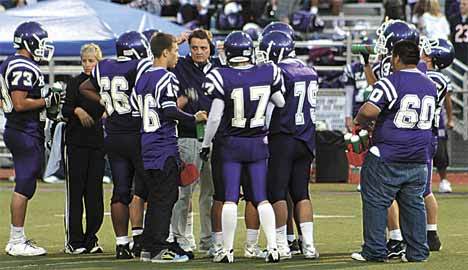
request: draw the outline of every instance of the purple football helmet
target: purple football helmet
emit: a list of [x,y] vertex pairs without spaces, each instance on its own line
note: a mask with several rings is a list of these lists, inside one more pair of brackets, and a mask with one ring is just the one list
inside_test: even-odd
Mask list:
[[42,26],[42,25],[36,22],[29,21],[21,24],[17,27],[14,33],[14,41],[13,39],[15,49],[26,49],[32,56],[34,61],[38,62],[42,60],[46,61],[50,61],[52,59],[54,51],[54,47],[48,37],[48,33]]
[[294,42],[291,37],[283,32],[277,31],[271,31],[263,36],[260,42],[259,46],[260,52],[265,54],[267,60],[270,60],[277,63],[283,59],[289,57],[295,57],[294,46]]
[[253,42],[249,35],[243,32],[239,31],[234,31],[228,35],[225,39],[224,44],[224,49],[227,61],[230,63],[248,62],[252,63],[254,54],[254,47]]
[[455,57],[455,53],[453,45],[448,40],[439,38],[440,39],[429,40],[431,52],[427,55],[431,58],[434,65],[437,69],[443,69],[451,65]]
[[290,25],[283,22],[272,22],[266,26],[265,27],[262,32],[260,38],[260,40],[263,36],[272,31],[278,31],[283,32],[288,35],[294,40],[295,36],[295,32],[293,28]]
[[381,55],[385,56],[391,54],[393,49],[394,44],[401,40],[408,40],[413,41],[417,44],[421,43],[419,33],[415,26],[406,22],[399,20],[390,20],[383,23],[376,32],[377,36],[376,48],[376,52]]
[[146,38],[149,41],[147,42],[151,42],[151,37],[156,33],[162,32],[158,29],[146,29],[148,30],[144,30],[142,33]]
[[138,32],[134,31],[127,31],[119,36],[116,42],[117,57],[122,60],[129,60],[146,58],[151,56],[150,46],[148,41],[144,35]]

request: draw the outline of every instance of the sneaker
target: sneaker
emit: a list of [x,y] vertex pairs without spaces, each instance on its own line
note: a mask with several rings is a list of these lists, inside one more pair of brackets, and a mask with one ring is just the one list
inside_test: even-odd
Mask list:
[[278,263],[280,260],[280,254],[278,250],[276,249],[270,249],[269,251],[268,249],[265,259],[265,261],[271,263]]
[[86,248],[82,247],[74,248],[72,245],[68,244],[65,247],[64,252],[67,254],[75,255],[82,254],[86,253]]
[[282,260],[291,259],[292,257],[291,251],[290,250],[288,246],[284,246],[278,245],[278,251]]
[[303,244],[302,249],[304,256],[307,259],[317,259],[319,258],[319,254],[315,247],[313,245],[309,245]]
[[133,236],[133,241],[131,246],[131,250],[132,254],[136,257],[140,257],[140,254],[142,249],[142,245],[143,235],[135,235],[137,236]]
[[354,260],[363,262],[367,261],[362,255],[360,252],[354,252],[356,253],[352,253],[351,258]]
[[437,231],[427,231],[427,240],[430,252],[431,251],[439,251],[442,249],[442,245],[438,236]]
[[87,248],[87,252],[85,253],[94,254],[98,254],[103,253],[103,248],[96,242],[94,242],[94,244]]
[[264,251],[262,251],[258,245],[259,244],[245,244],[244,249],[244,257],[249,258],[266,258],[267,254],[266,250]]
[[405,253],[406,249],[406,245],[403,241],[390,239],[387,243],[387,257],[388,259],[397,258],[401,258],[401,256]]
[[55,176],[56,175],[53,175],[43,178],[43,182],[51,184],[62,183],[64,183],[64,179],[61,179]]
[[108,184],[112,183],[112,181],[110,177],[108,176],[103,176],[103,180],[102,180],[104,184]]
[[213,259],[213,262],[218,263],[233,263],[234,261],[234,250],[226,251],[224,248],[220,251],[219,251]]
[[218,253],[222,251],[223,247],[221,244],[217,245],[214,244],[207,252],[207,255],[212,258],[214,258]]
[[156,263],[180,263],[189,261],[189,257],[188,256],[179,254],[169,249],[165,249],[161,251],[157,254],[157,255],[152,258],[151,257],[151,262]]
[[25,240],[24,242],[14,243],[8,243],[5,249],[5,250],[8,255],[15,256],[39,256],[44,255],[48,252],[43,248],[35,245],[35,242],[31,240]]
[[151,260],[151,252],[143,250],[141,250],[140,255],[140,261],[145,262],[150,262]]
[[193,251],[187,251],[182,248],[181,247],[177,242],[172,242],[169,249],[177,254],[182,255],[183,255],[187,256],[190,260],[194,259],[194,255]]
[[442,179],[442,180],[439,185],[439,192],[444,193],[450,193],[452,192],[451,183],[446,179]]
[[132,259],[134,258],[130,249],[129,243],[128,243],[124,245],[117,245],[116,248],[116,259]]
[[303,253],[301,252],[301,248],[297,239],[296,239],[292,241],[288,241],[289,248],[292,255],[295,255]]

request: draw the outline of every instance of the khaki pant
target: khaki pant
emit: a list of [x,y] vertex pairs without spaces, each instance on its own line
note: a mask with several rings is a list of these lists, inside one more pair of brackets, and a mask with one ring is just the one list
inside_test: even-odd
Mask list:
[[199,206],[199,214],[201,231],[200,234],[200,242],[201,248],[205,249],[211,247],[211,213],[212,199],[214,191],[211,173],[210,161],[204,162],[200,159],[199,154],[201,147],[201,143],[195,138],[179,138],[178,141],[180,156],[183,162],[195,164],[200,172],[200,179],[189,186],[183,187],[179,187],[179,197],[173,209],[173,213],[171,222],[173,235],[177,240],[179,244],[183,247],[192,245],[193,237],[192,232],[187,231],[187,225],[189,210],[189,205],[192,198],[192,195],[198,185],[200,187]]

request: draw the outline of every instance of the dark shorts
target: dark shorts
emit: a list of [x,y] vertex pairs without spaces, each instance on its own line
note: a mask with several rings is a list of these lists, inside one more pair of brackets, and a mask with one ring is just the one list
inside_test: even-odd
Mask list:
[[438,139],[438,144],[436,152],[433,160],[434,162],[433,166],[434,165],[438,170],[442,170],[446,169],[449,165],[449,158],[447,148],[447,140],[445,139]]
[[12,154],[15,172],[15,192],[16,192],[25,196],[29,199],[31,199],[36,189],[36,182],[41,176],[42,167],[44,163],[44,139],[32,136],[26,133],[16,130],[17,129],[6,128],[4,134],[4,140],[7,147]]
[[144,169],[141,154],[141,146],[140,136],[136,134],[112,134],[105,137],[105,150],[108,156],[111,168],[113,181],[114,185],[112,202],[118,201],[127,204],[131,202],[132,196],[132,186],[134,181],[134,194],[146,200],[147,194],[144,178],[147,177],[146,173]]
[[314,156],[307,146],[305,142],[296,139],[292,136],[284,134],[276,134],[269,137],[269,143],[270,155],[268,167],[268,194],[269,200],[273,203],[280,200],[286,200],[288,192],[292,199],[295,203],[305,199],[309,199],[309,194],[308,189],[310,177],[310,167]]

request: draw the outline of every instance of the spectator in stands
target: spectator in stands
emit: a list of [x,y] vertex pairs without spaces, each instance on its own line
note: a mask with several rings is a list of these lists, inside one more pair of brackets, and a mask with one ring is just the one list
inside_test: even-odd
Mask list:
[[450,26],[451,38],[450,38],[454,46],[455,50],[455,55],[458,60],[462,62],[466,65],[468,65],[468,0],[460,0],[460,13],[454,15],[449,18]]
[[386,0],[383,2],[385,11],[384,16],[384,21],[386,18],[390,19],[394,19],[405,20],[405,5],[404,5],[402,0]]
[[153,14],[160,15],[161,13],[161,1],[159,0],[134,0],[128,4],[129,7],[136,8],[144,10]]
[[412,20],[418,27],[425,36],[430,39],[439,39],[437,38],[447,39],[450,34],[450,27],[446,18],[441,11],[440,5],[438,0],[425,0],[417,3],[415,7],[415,16]]
[[180,0],[180,6],[179,10],[177,14],[177,22],[181,24],[187,24],[191,23],[196,25],[195,27],[199,25],[202,26],[208,26],[209,21],[208,14],[208,7],[210,3],[210,0]]
[[[66,230],[66,241],[65,252],[71,254],[94,253],[102,253],[102,249],[98,243],[98,239],[96,235],[102,224],[104,212],[103,201],[103,188],[102,183],[104,172],[104,139],[101,119],[105,110],[101,105],[88,100],[79,93],[79,85],[90,77],[91,72],[102,57],[101,49],[96,44],[85,44],[81,50],[81,60],[84,71],[68,83],[65,103],[62,110],[63,116],[68,119],[65,132],[65,146],[64,150],[67,187],[67,197],[65,222]],[[83,200],[86,208],[86,229],[83,233],[82,223],[83,215]]]

